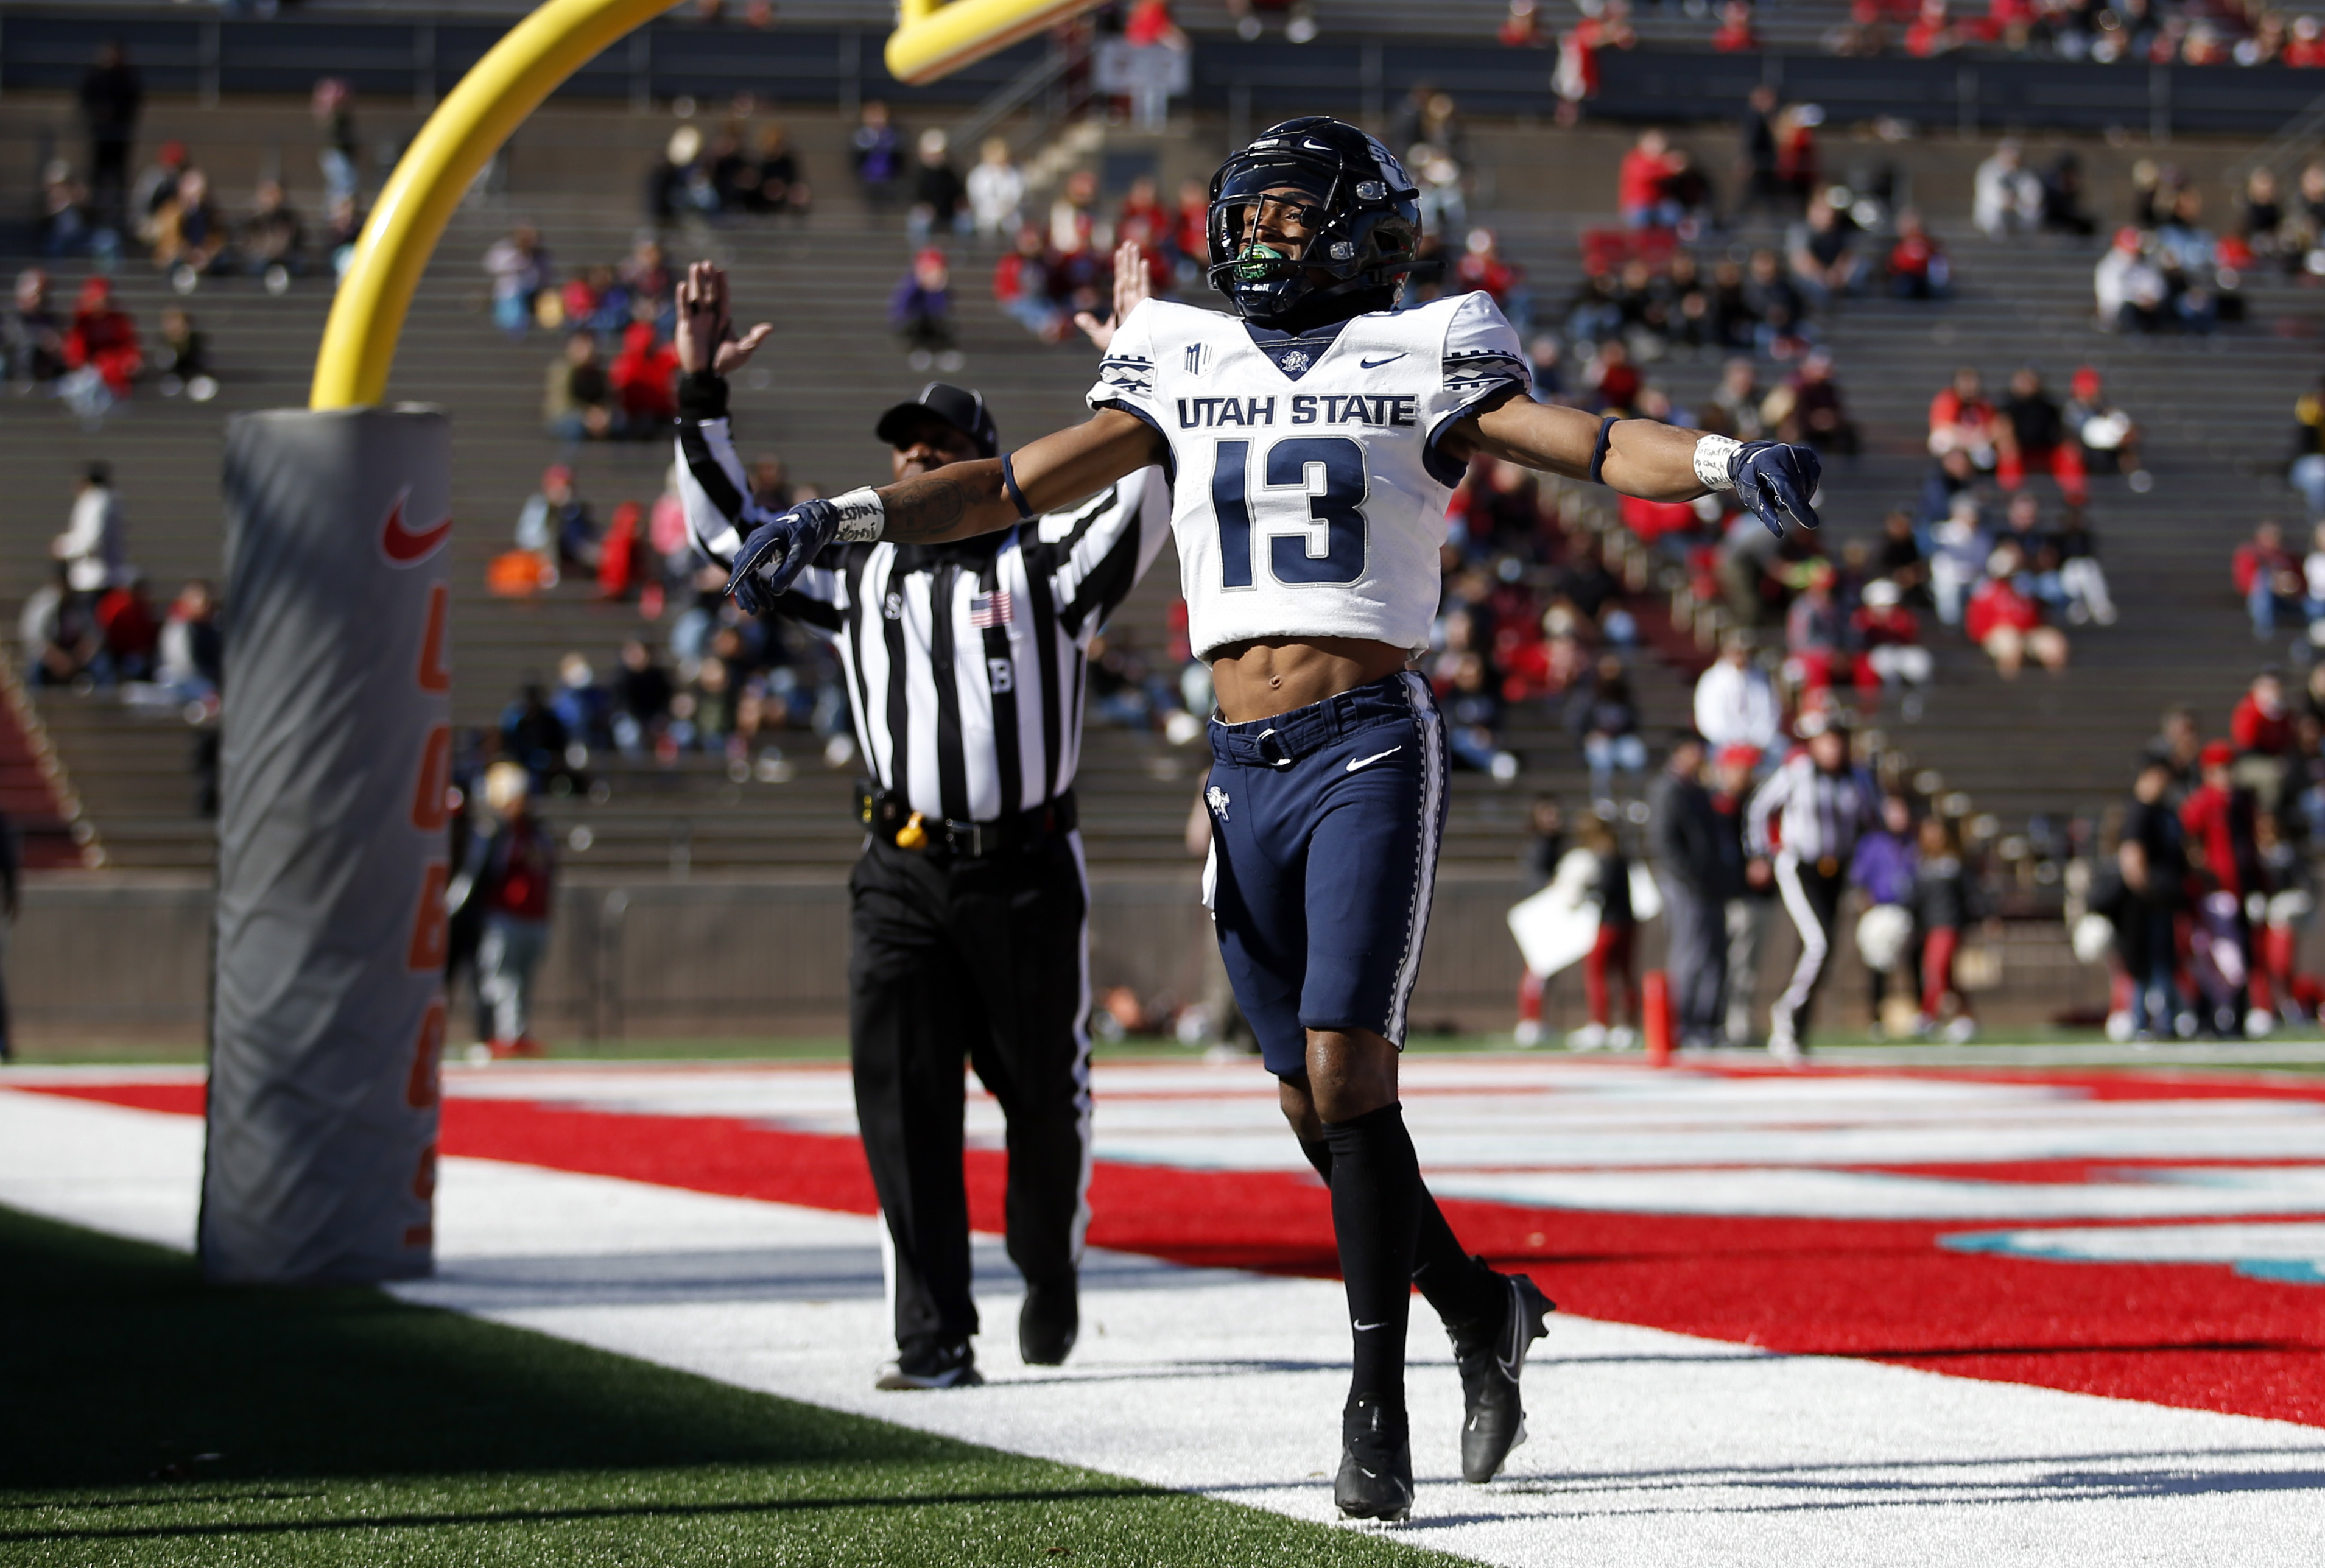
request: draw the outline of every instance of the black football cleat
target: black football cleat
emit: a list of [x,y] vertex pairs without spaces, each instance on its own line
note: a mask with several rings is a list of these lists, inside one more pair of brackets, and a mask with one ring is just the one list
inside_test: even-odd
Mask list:
[[1077,1342],[1079,1327],[1078,1293],[1075,1280],[1070,1276],[1059,1284],[1029,1285],[1019,1316],[1019,1342],[1022,1360],[1029,1366],[1056,1366],[1063,1364]]
[[1334,1489],[1335,1502],[1344,1518],[1394,1523],[1410,1517],[1413,1491],[1409,1441],[1404,1414],[1386,1410],[1375,1396],[1366,1395],[1351,1402],[1343,1414],[1343,1455]]
[[979,1386],[984,1380],[975,1366],[973,1351],[966,1340],[956,1341],[922,1343],[903,1349],[895,1360],[885,1366],[875,1383],[876,1389],[896,1391],[941,1389]]
[[1505,1318],[1488,1327],[1451,1332],[1465,1396],[1465,1417],[1461,1442],[1463,1479],[1472,1484],[1487,1483],[1501,1471],[1509,1452],[1525,1441],[1526,1430],[1519,1384],[1531,1342],[1547,1335],[1546,1315],[1556,1309],[1529,1277],[1520,1274],[1505,1277],[1511,1298]]

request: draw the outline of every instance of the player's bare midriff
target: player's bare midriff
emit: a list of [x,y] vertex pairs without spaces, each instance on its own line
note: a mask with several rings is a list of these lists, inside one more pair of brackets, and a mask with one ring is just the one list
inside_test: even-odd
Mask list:
[[1210,672],[1219,715],[1227,723],[1241,723],[1268,718],[1311,704],[1403,670],[1407,661],[1406,650],[1369,639],[1329,636],[1283,640],[1254,640],[1228,645],[1215,654]]

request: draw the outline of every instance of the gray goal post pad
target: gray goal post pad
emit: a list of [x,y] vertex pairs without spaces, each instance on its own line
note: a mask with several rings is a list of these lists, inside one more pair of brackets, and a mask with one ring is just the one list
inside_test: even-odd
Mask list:
[[218,1282],[349,1283],[415,1276],[431,1271],[448,881],[449,426],[440,411],[403,408],[247,413],[230,422],[226,443],[227,609],[214,998],[199,1253],[207,1276]]

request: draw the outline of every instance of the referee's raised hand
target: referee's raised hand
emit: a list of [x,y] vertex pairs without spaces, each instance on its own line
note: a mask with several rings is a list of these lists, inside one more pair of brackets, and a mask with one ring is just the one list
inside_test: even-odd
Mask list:
[[1102,353],[1108,348],[1118,326],[1152,294],[1151,273],[1143,250],[1136,239],[1122,241],[1114,254],[1112,313],[1102,322],[1090,311],[1077,312],[1073,322]]
[[677,321],[674,348],[683,371],[690,375],[709,370],[723,377],[731,376],[749,360],[773,332],[772,323],[758,322],[740,339],[734,338],[727,276],[721,269],[707,260],[691,263],[675,290]]

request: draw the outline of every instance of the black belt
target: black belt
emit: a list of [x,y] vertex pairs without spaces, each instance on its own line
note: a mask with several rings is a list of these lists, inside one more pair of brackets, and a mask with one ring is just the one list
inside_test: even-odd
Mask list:
[[857,818],[877,841],[901,849],[961,858],[980,858],[1028,850],[1076,830],[1079,813],[1074,795],[1070,790],[1036,807],[990,821],[958,821],[917,812],[902,798],[859,781],[856,792]]

